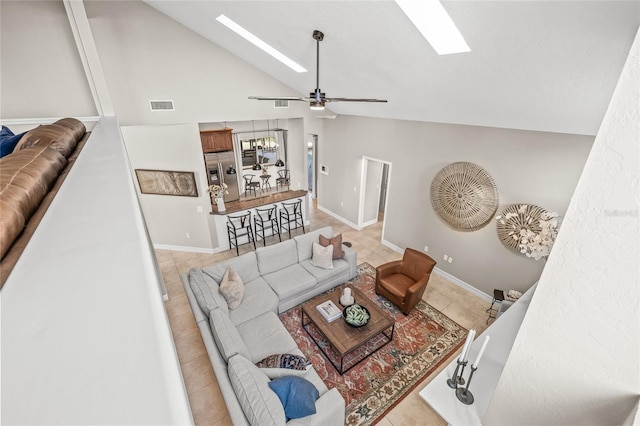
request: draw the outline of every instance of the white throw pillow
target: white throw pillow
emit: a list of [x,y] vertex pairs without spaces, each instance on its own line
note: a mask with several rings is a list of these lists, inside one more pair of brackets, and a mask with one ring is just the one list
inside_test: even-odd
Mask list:
[[324,247],[318,243],[314,242],[312,248],[312,255],[311,264],[317,267],[328,269],[333,269],[333,264],[332,260],[333,254],[333,246],[331,245]]
[[219,287],[221,294],[223,295],[227,302],[229,309],[234,310],[240,305],[243,299],[245,291],[243,282],[238,273],[230,267],[229,267],[224,274]]

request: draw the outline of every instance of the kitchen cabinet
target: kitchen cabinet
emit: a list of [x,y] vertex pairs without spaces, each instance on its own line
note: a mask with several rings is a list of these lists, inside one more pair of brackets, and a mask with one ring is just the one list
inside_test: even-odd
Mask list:
[[232,129],[227,128],[218,130],[201,131],[200,134],[203,152],[206,153],[228,151],[233,151],[233,146]]

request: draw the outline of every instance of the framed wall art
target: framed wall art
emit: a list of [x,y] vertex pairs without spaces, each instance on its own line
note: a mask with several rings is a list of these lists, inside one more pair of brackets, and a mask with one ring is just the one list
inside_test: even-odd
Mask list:
[[135,171],[140,188],[141,193],[146,194],[181,196],[197,197],[198,195],[194,172],[170,171],[156,170],[136,169]]

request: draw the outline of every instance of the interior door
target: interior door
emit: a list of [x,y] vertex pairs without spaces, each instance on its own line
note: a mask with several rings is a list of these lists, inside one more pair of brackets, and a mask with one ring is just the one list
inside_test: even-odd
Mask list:
[[378,209],[379,213],[384,213],[386,202],[387,195],[388,179],[389,165],[385,163],[383,165],[381,184],[380,182],[380,200]]

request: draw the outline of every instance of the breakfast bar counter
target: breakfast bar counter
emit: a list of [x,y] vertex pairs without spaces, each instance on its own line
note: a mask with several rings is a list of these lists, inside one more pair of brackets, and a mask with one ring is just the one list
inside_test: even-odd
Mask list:
[[225,202],[226,211],[219,212],[215,206],[211,214],[215,215],[225,215],[237,213],[254,208],[260,207],[296,198],[306,197],[307,191],[303,190],[287,190],[289,191],[274,192],[261,196],[251,198],[247,198],[236,201],[229,202]]

